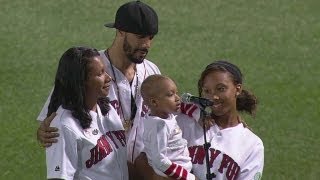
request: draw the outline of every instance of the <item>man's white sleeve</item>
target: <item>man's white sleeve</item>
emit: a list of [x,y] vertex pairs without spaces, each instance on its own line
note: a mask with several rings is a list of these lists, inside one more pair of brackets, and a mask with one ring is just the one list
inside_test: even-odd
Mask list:
[[47,116],[48,108],[50,101],[52,93],[54,88],[53,88],[50,93],[49,96],[46,101],[40,113],[37,118],[38,121],[43,121]]

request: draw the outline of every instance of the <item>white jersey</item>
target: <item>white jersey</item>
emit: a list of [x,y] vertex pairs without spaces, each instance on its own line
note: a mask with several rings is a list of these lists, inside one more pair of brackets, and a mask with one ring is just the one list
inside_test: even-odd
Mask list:
[[84,129],[80,126],[79,121],[72,116],[71,111],[64,109],[60,106],[54,119],[51,124],[51,126],[59,128],[60,135],[58,138],[58,142],[46,149],[47,178],[59,178],[69,180],[128,180],[128,173],[126,155],[126,144],[125,133],[121,121],[112,106],[107,116],[102,116],[99,106],[97,106],[97,112],[90,111],[92,121],[90,128]]
[[[214,179],[223,180],[235,180],[260,179],[262,175],[264,160],[264,147],[261,139],[248,129],[244,127],[242,123],[237,125],[237,126],[220,130],[220,128],[216,125],[212,126],[206,133],[207,141],[211,143],[211,147],[209,149],[209,154],[210,172],[216,174]],[[204,142],[203,129],[194,118],[191,117],[184,114],[179,114],[177,117],[177,121],[183,132],[183,138],[187,139],[190,156],[193,166],[192,170],[196,177],[205,180],[207,172],[205,156],[205,151],[203,147]]]
[[167,119],[163,119],[155,116],[149,116],[148,114],[144,120],[144,129],[143,136],[144,150],[146,153],[149,163],[153,168],[156,173],[161,176],[168,177],[166,176],[172,177],[176,179],[195,179],[194,175],[190,173],[192,166],[191,159],[190,159],[186,140],[182,138],[182,132],[178,125],[174,115],[170,113],[170,115]]
[[[141,127],[139,126],[143,123],[140,123],[142,118],[144,117],[148,110],[147,106],[143,104],[143,99],[140,92],[141,85],[144,80],[149,76],[155,74],[160,74],[160,71],[156,65],[146,59],[140,64],[136,64],[136,68],[137,72],[132,81],[132,86],[130,83],[121,71],[114,66],[113,67],[116,78],[114,76],[113,72],[111,68],[110,63],[103,50],[99,52],[104,62],[107,66],[107,72],[112,78],[117,80],[117,86],[115,84],[112,80],[108,96],[113,107],[114,107],[121,118],[124,122],[123,116],[127,120],[129,120],[131,115],[131,97],[134,97],[137,108],[137,112],[135,115],[133,125],[131,129],[127,133],[127,141],[128,161],[133,162],[143,149],[142,134],[143,130],[143,126]],[[121,107],[120,106],[117,90],[118,85],[120,97]],[[122,110],[124,114],[122,116]]]
[[[111,104],[117,112],[120,117],[122,121],[124,121],[123,117],[126,119],[130,119],[131,113],[131,94],[135,98],[135,102],[137,107],[137,112],[134,119],[133,127],[128,131],[126,135],[127,139],[127,155],[128,161],[133,162],[143,149],[142,134],[143,130],[143,124],[139,121],[144,117],[148,110],[147,106],[143,104],[143,100],[141,95],[140,90],[141,85],[145,78],[151,75],[156,74],[160,74],[160,70],[155,64],[150,61],[146,59],[140,64],[136,64],[136,68],[137,72],[132,82],[132,86],[124,75],[120,70],[113,66],[116,78],[114,76],[113,72],[111,68],[110,63],[103,50],[101,50],[100,55],[103,61],[107,66],[106,72],[111,76],[113,80],[116,79],[119,90],[121,104],[122,110],[120,108],[119,99],[117,91],[117,87],[112,80],[108,95]],[[48,107],[50,101],[52,90],[51,92],[37,119],[37,120],[42,121],[47,117],[47,113]],[[124,115],[121,115],[122,111],[123,111]],[[140,128],[141,123],[142,125]]]

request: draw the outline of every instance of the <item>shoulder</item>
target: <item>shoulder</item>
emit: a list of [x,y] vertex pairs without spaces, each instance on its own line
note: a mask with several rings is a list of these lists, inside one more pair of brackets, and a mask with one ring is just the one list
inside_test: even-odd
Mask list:
[[146,115],[147,116],[145,116],[143,121],[147,124],[165,124],[165,120],[158,117]]
[[157,117],[147,115],[144,119],[144,128],[145,130],[149,130],[153,129],[152,130],[156,129],[161,130],[166,127],[167,127],[167,124],[165,120]]
[[149,74],[161,74],[159,68],[158,69],[157,65],[150,61],[146,59],[145,59],[143,63],[137,65],[138,71],[145,71]]
[[113,106],[110,105],[110,108],[108,113],[104,117],[104,123],[106,127],[110,130],[124,130],[122,123],[122,121],[116,111],[113,107]]
[[72,112],[69,110],[65,109],[60,106],[57,111],[57,115],[51,123],[51,126],[59,128],[62,132],[74,134],[77,134],[82,131],[82,127],[80,125],[78,120],[72,116]]
[[253,132],[249,129],[244,127],[243,128],[243,124],[241,124],[243,129],[243,136],[245,136],[247,141],[251,141],[251,143],[256,144],[254,145],[261,146],[263,149],[263,143],[260,137],[259,137]]
[[77,120],[72,116],[72,112],[70,110],[64,109],[64,108],[60,106],[57,111],[57,115],[53,121],[56,123],[59,123],[64,126],[71,126],[75,125]]

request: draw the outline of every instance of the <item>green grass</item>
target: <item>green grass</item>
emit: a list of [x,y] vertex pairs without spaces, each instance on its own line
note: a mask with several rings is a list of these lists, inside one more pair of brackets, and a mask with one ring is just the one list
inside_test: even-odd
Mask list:
[[[197,81],[201,71],[211,61],[219,59],[228,59],[240,66],[245,76],[245,87],[256,94],[260,101],[259,110],[255,119],[247,117],[248,123],[261,138],[265,146],[265,166],[263,176],[264,180],[301,179],[320,179],[319,131],[320,73],[318,60],[320,56],[320,41],[319,0],[204,0],[200,1],[174,0],[170,1],[146,0],[158,13],[160,22],[159,33],[156,37],[148,57],[160,67],[161,71],[175,79],[181,92],[190,92],[197,95]],[[30,0],[26,1],[10,0],[0,0],[0,52],[1,56],[0,75],[0,117],[1,121],[0,134],[1,142],[0,179],[45,179],[46,173],[44,151],[37,145],[35,134],[38,125],[35,120],[52,86],[58,60],[61,54],[68,48],[75,45],[87,45],[102,49],[107,48],[112,42],[115,30],[103,28],[103,23],[113,21],[116,10],[124,1],[100,0],[82,1],[70,1],[66,0],[52,1]]]

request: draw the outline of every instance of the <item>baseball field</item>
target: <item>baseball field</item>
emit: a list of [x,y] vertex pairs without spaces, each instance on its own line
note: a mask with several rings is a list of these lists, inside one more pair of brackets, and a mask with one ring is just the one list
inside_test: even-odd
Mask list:
[[[144,0],[157,11],[159,18],[159,33],[154,39],[148,58],[159,66],[162,73],[171,77],[177,82],[180,93],[187,92],[197,95],[197,83],[201,70],[213,60],[226,59],[238,65],[242,70],[245,78],[244,87],[255,93],[260,100],[256,118],[245,116],[246,121],[256,134],[263,140],[265,148],[265,165],[262,180],[320,180],[320,129],[320,18],[320,1],[316,0],[173,0]],[[35,120],[53,85],[54,76],[60,56],[69,46],[86,45],[105,50],[111,44],[116,31],[103,27],[104,22],[113,22],[116,11],[120,5],[128,1],[100,0],[80,1],[62,0],[0,0],[0,116],[1,123],[0,130],[0,179],[7,180],[41,180],[46,178],[45,151],[37,145],[36,137],[37,121]]]

